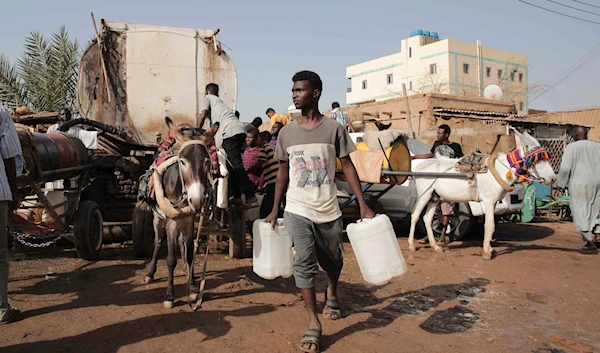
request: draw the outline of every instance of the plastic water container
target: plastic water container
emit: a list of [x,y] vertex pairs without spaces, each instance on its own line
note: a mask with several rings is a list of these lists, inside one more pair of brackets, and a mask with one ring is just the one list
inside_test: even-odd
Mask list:
[[381,285],[385,284],[395,277],[403,274],[407,271],[407,267],[394,232],[392,224],[389,218],[385,215],[378,215],[372,219],[366,219],[352,223],[347,226],[347,233],[357,260],[361,272],[365,281],[375,285]]
[[253,224],[253,271],[262,278],[269,280],[279,277],[288,278],[292,276],[293,272],[293,254],[291,237],[287,233],[283,224],[283,218],[278,219],[274,230],[271,229],[271,225],[262,219],[256,220]]

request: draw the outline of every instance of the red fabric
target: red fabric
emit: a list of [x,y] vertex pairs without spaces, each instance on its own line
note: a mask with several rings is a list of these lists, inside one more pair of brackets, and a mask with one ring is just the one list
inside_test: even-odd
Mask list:
[[[258,160],[261,148],[257,146],[255,147],[248,147],[244,152],[242,156],[243,165],[246,170],[256,164]],[[262,174],[262,167],[258,173],[252,173],[248,172],[248,176],[251,182],[257,187],[262,186],[263,181]]]
[[[169,150],[176,142],[173,136],[169,130],[165,139],[161,144],[158,149],[159,157],[156,158],[154,165],[156,167],[166,160],[169,155],[160,155]],[[211,159],[212,167],[212,171],[213,175],[217,177],[220,176],[220,170],[216,146],[214,140],[207,145],[207,148]],[[181,124],[177,127],[180,129],[190,129],[193,127],[188,124]]]

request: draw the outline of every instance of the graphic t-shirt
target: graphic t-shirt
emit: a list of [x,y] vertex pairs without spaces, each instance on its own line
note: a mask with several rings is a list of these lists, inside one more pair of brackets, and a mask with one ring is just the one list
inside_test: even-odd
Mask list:
[[285,211],[305,217],[318,224],[334,221],[342,215],[336,196],[337,190],[335,183],[335,176],[336,158],[346,157],[356,149],[347,131],[336,121],[332,119],[324,118],[319,125],[309,130],[300,126],[296,120],[285,126],[279,132],[275,155],[278,160],[289,161],[289,182],[286,199]]
[[431,153],[435,154],[436,151],[446,157],[451,158],[459,158],[463,157],[463,152],[461,147],[459,143],[453,142],[446,145],[439,141],[436,141],[431,149]]

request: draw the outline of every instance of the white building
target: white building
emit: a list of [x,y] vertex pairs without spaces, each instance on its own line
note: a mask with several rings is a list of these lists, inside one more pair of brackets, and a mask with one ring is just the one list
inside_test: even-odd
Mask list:
[[402,82],[406,85],[408,95],[431,92],[465,96],[478,96],[488,84],[497,84],[503,89],[505,100],[514,102],[519,114],[524,116],[528,111],[528,67],[527,56],[510,52],[449,39],[440,39],[437,33],[419,30],[413,32],[410,37],[401,41],[401,50],[397,53],[348,67],[345,75],[350,81],[350,86],[347,91],[346,104],[357,104],[388,99],[402,95]]

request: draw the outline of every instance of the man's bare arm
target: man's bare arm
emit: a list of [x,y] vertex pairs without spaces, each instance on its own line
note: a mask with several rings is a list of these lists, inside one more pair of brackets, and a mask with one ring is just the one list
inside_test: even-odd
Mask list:
[[342,165],[342,169],[350,187],[355,195],[360,207],[361,218],[372,218],[376,215],[374,213],[365,202],[359,178],[355,168],[349,156],[340,158],[340,160]]
[[270,215],[266,218],[266,222],[271,223],[271,227],[274,228],[276,223],[277,217],[283,196],[287,188],[289,181],[289,161],[280,160],[278,173],[276,179],[275,191],[273,209]]
[[197,119],[197,128],[201,129],[204,125],[205,120],[208,114],[208,111],[206,110],[202,110],[200,114],[198,114]]

